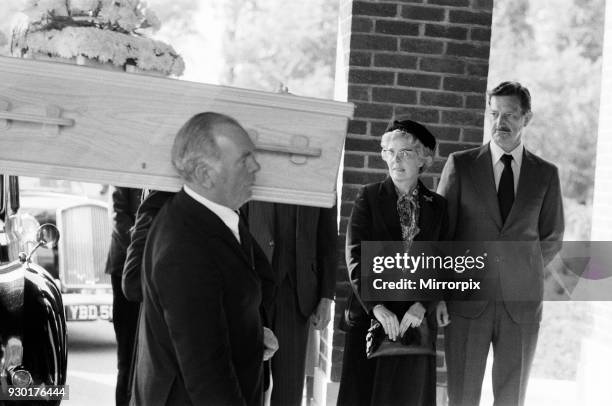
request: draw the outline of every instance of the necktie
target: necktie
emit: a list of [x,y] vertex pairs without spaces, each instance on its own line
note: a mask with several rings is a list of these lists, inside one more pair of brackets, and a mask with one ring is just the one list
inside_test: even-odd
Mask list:
[[514,184],[513,173],[511,165],[513,158],[511,154],[504,154],[501,158],[504,165],[498,188],[498,199],[502,221],[505,223],[507,217],[510,211],[514,201]]
[[245,221],[240,217],[238,225],[240,238],[242,247],[250,262],[251,266],[255,265],[254,264],[253,244],[251,236]]

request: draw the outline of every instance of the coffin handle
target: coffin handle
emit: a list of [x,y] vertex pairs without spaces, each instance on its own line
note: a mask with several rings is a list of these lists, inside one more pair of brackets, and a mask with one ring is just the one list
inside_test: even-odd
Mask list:
[[60,127],[73,127],[75,123],[74,119],[61,118],[61,108],[57,106],[51,105],[46,106],[46,115],[40,115],[21,113],[10,112],[10,103],[5,100],[0,100],[0,128],[9,129],[11,121],[16,121],[37,124],[41,124],[45,133],[49,135],[58,135]]
[[311,147],[309,145],[309,140],[307,137],[299,135],[292,135],[289,144],[280,144],[260,142],[257,141],[259,135],[256,129],[248,129],[247,131],[253,140],[257,151],[261,151],[286,154],[290,155],[290,161],[295,164],[302,165],[306,163],[308,157],[317,158],[321,156],[322,152],[321,148]]

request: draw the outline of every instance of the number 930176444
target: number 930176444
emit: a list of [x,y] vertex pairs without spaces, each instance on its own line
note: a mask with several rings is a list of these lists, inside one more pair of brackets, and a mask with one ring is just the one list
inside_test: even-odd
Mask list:
[[69,393],[68,386],[62,385],[47,386],[43,385],[37,386],[31,385],[26,387],[14,386],[3,386],[0,390],[0,400],[68,400]]

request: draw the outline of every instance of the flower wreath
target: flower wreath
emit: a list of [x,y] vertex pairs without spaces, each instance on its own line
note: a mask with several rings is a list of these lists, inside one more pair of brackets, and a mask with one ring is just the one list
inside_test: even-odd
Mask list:
[[144,71],[156,71],[166,75],[181,75],[184,70],[184,60],[169,44],[146,37],[147,31],[158,31],[160,22],[152,11],[140,0],[28,0],[25,13],[28,17],[27,27],[14,30],[11,45],[11,54],[18,56],[32,56],[38,54],[69,59],[81,56],[120,67],[132,64]]

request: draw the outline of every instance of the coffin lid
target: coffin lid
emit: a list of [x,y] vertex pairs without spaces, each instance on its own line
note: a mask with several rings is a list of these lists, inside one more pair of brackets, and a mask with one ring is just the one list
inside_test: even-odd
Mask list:
[[0,57],[0,166],[2,173],[55,178],[164,190],[178,190],[180,181],[170,163],[170,150],[175,133],[193,115],[207,110],[223,113],[236,118],[254,138],[257,149],[256,156],[262,168],[257,176],[252,198],[257,200],[329,207],[336,203],[336,185],[348,121],[355,107],[349,103],[191,82],[141,74],[105,70],[65,63],[4,57]]

